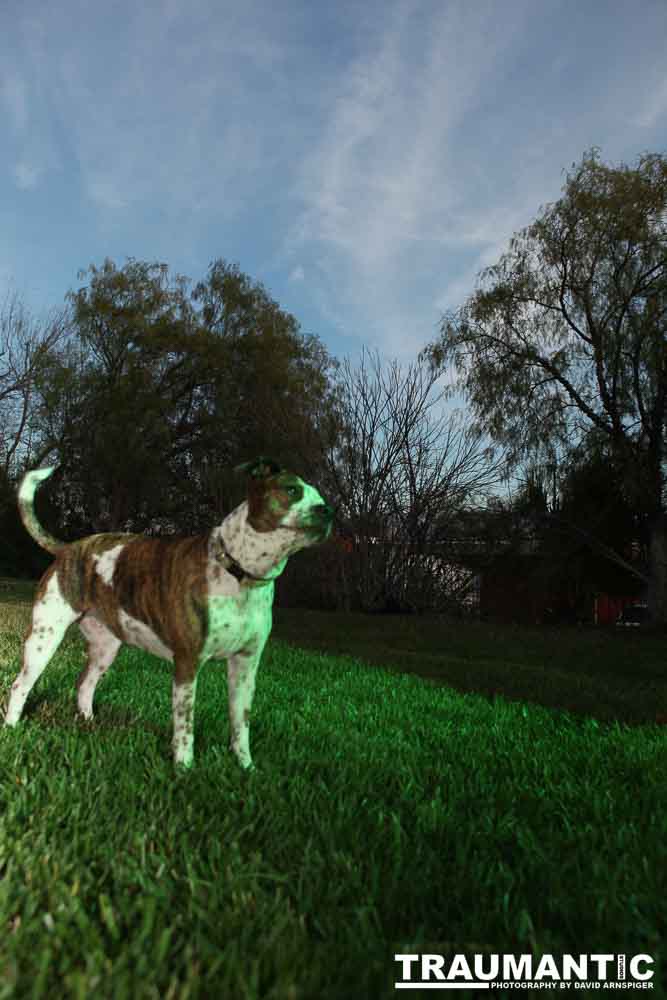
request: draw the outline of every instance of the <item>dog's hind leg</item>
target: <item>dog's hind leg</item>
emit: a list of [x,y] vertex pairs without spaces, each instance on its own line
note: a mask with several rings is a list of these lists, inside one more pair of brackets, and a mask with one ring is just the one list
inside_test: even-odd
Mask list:
[[80,619],[79,626],[88,643],[88,663],[77,680],[78,696],[78,709],[85,719],[93,718],[93,701],[95,690],[99,681],[112,664],[122,642],[109,629],[93,616],[89,614]]
[[81,616],[81,612],[74,610],[60,592],[55,567],[42,578],[32,613],[32,621],[25,640],[23,656],[23,666],[12,686],[5,718],[5,725],[13,726],[19,721],[27,698],[32,688],[46,667],[59,645],[68,627]]

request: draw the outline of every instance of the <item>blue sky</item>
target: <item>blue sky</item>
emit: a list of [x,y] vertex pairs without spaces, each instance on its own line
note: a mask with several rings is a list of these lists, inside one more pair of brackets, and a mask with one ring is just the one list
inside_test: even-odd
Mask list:
[[86,0],[5,0],[0,9],[0,300],[6,286],[16,290],[35,314],[62,303],[66,290],[78,286],[76,271],[109,256],[121,267],[127,256],[162,262],[197,281],[217,256],[236,262],[338,357],[357,358],[362,344],[407,362],[435,336],[442,311],[464,301],[480,268],[496,261],[513,232],[533,220],[541,204],[558,199],[567,169],[592,145],[600,145],[604,161],[633,163],[641,151],[665,151],[667,134],[667,2],[655,0],[439,0],[309,0],[149,0],[91,4]]

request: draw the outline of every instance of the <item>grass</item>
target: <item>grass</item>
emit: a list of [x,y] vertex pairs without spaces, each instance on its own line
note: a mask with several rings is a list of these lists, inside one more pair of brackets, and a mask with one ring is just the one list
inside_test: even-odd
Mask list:
[[[657,959],[654,996],[667,995],[664,965],[659,965],[667,922],[667,736],[660,723],[665,707],[664,640],[572,630],[544,631],[281,611],[261,668],[250,733],[256,773],[242,774],[227,752],[226,683],[222,664],[207,664],[198,682],[194,769],[175,779],[170,758],[170,673],[161,661],[126,647],[98,690],[94,724],[76,720],[74,682],[83,662],[83,644],[72,633],[31,694],[24,724],[0,734],[0,919],[6,929],[0,945],[0,1000],[11,997],[218,998],[295,1000],[392,997],[399,968],[392,955],[398,951],[552,953],[645,952]],[[0,653],[1,704],[18,667],[26,604],[5,604]]]

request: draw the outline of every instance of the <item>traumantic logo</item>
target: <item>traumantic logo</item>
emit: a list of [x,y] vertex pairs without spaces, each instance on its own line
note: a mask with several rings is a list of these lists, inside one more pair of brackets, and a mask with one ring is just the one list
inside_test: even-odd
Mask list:
[[653,958],[645,954],[629,956],[622,954],[587,954],[554,956],[546,953],[537,962],[531,954],[475,954],[470,962],[463,954],[455,954],[448,961],[443,955],[399,953],[393,956],[401,965],[401,979],[394,983],[395,989],[488,989],[492,987],[547,990],[570,989],[593,990],[600,989],[653,989]]

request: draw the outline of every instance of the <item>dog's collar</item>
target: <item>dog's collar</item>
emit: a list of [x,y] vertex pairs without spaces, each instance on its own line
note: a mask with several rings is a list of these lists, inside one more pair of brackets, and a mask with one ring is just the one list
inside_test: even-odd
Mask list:
[[221,550],[219,559],[225,569],[241,583],[245,583],[246,586],[259,586],[272,583],[273,579],[268,579],[255,576],[245,570],[238,561],[233,558],[226,548],[224,541],[220,537],[220,546]]

